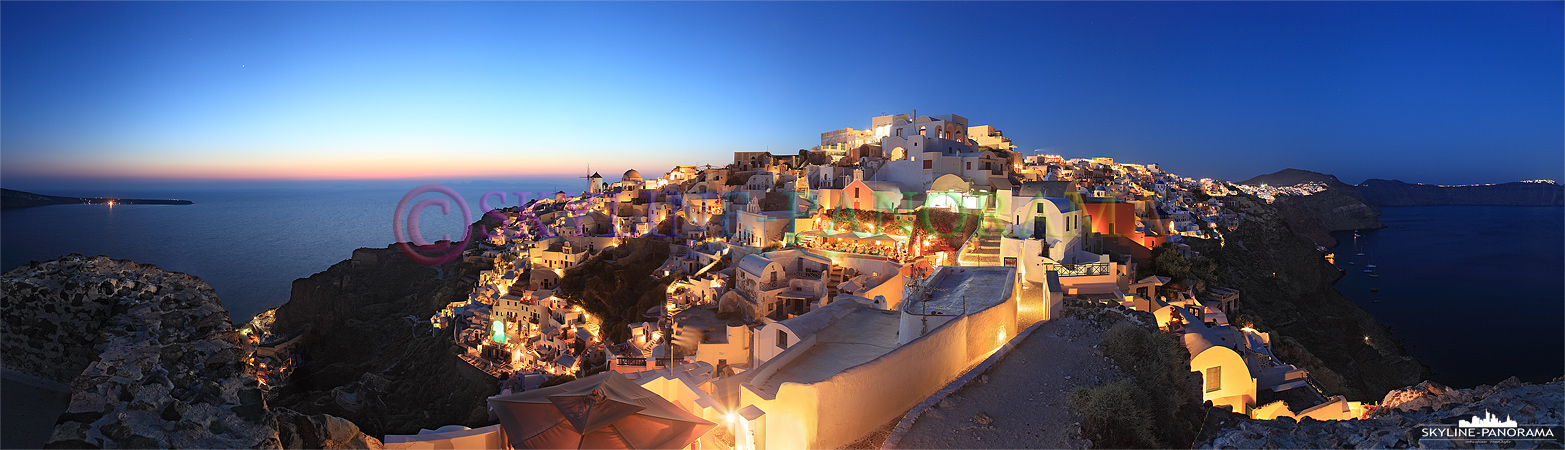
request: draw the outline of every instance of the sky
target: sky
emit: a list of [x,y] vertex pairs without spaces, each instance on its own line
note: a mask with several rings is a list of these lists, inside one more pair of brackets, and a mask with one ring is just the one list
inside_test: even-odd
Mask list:
[[1560,2],[1264,2],[742,3],[0,2],[0,183],[9,189],[96,182],[430,179],[519,179],[580,176],[590,168],[612,179],[630,167],[652,176],[680,164],[725,164],[736,150],[788,153],[818,145],[820,133],[845,127],[866,128],[874,115],[917,112],[921,115],[957,114],[998,128],[1023,151],[1156,164],[1179,175],[1238,180],[1291,167],[1330,173],[1351,184],[1372,177],[1448,185],[1565,178],[1565,10]]

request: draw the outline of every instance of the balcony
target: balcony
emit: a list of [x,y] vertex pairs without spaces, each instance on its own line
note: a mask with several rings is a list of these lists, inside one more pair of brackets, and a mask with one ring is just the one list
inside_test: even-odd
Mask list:
[[1059,277],[1089,276],[1106,275],[1110,274],[1110,263],[1098,262],[1099,263],[1075,264],[1052,264]]

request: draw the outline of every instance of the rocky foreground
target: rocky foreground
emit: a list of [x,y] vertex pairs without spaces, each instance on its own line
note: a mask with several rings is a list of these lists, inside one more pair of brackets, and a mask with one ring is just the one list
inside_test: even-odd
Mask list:
[[[1319,421],[1308,419],[1298,422],[1288,418],[1268,421],[1253,420],[1237,414],[1216,411],[1209,415],[1203,435],[1194,443],[1196,448],[1538,448],[1561,448],[1560,425],[1565,418],[1565,377],[1543,384],[1523,384],[1514,377],[1493,386],[1485,385],[1470,389],[1453,389],[1428,381],[1410,387],[1389,392],[1368,419],[1353,421]],[[1424,425],[1449,426],[1488,413],[1509,418],[1521,425],[1553,425],[1555,440],[1516,440],[1490,443],[1424,438],[1421,430]]]
[[73,393],[67,411],[60,416],[47,448],[377,448],[382,444],[346,420],[326,415],[306,415],[285,409],[269,408],[252,368],[245,361],[253,347],[248,338],[236,331],[212,288],[197,278],[130,261],[75,255],[19,267],[0,276],[0,346],[6,368],[69,384]]

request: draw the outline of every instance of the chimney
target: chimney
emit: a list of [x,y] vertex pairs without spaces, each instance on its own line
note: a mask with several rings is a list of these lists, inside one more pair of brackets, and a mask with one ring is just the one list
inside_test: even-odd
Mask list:
[[861,169],[855,169],[853,173],[853,180],[856,181],[861,181],[863,176],[863,170]]

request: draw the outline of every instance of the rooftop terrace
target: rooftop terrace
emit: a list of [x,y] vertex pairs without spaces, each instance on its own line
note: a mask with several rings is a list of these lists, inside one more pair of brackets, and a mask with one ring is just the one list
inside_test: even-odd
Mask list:
[[816,343],[803,354],[779,369],[759,386],[764,390],[775,393],[782,382],[811,383],[822,381],[847,369],[871,361],[897,348],[897,336],[900,320],[895,312],[878,310],[871,308],[860,308],[844,316],[815,334]]
[[902,303],[902,310],[910,314],[929,315],[958,315],[964,313],[975,313],[1006,301],[1014,290],[1015,269],[1006,267],[975,267],[941,266],[926,284],[927,288],[923,299],[909,298]]

